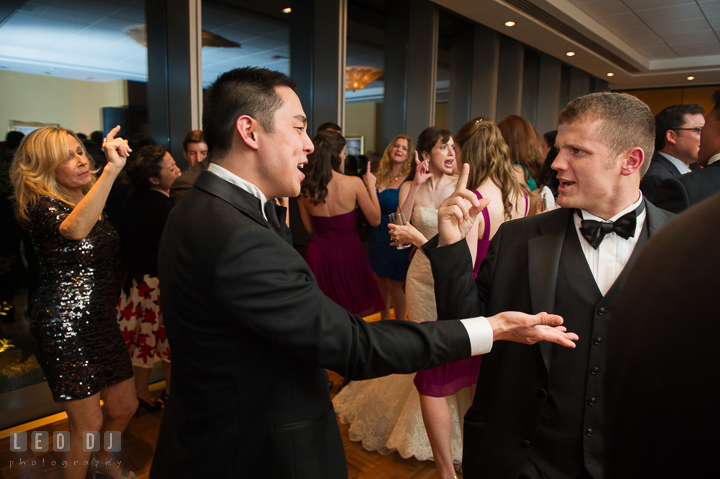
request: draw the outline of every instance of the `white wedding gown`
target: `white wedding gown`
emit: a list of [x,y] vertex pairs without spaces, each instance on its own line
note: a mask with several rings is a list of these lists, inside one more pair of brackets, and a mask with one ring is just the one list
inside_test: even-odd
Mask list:
[[[403,458],[415,457],[419,460],[431,459],[432,453],[421,413],[418,393],[413,383],[415,374],[405,375],[395,375],[363,381],[351,381],[332,401],[340,421],[349,425],[349,437],[351,441],[360,442],[366,450],[387,454],[397,451]],[[421,251],[416,251],[407,274],[406,291],[408,318],[415,322],[433,321],[437,319],[432,273],[429,261]],[[455,395],[447,397],[452,420],[452,452],[454,462],[460,463],[462,456],[462,420],[471,403],[469,391],[466,387]],[[437,233],[437,210],[418,206],[413,209],[411,222],[428,240]]]

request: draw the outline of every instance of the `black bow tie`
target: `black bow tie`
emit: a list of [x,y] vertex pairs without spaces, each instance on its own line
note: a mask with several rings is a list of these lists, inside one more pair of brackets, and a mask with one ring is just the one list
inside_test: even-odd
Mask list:
[[581,220],[580,232],[586,240],[596,251],[606,235],[612,232],[614,232],[623,239],[627,239],[634,236],[636,227],[637,216],[644,210],[644,202],[641,202],[640,206],[636,209],[622,216],[613,222],[604,222],[593,220],[582,219],[582,214],[580,210],[576,211]]

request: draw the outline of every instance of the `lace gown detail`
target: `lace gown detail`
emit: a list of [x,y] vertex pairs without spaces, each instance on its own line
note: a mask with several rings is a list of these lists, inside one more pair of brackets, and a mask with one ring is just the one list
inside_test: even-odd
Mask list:
[[[397,451],[403,458],[415,457],[420,460],[431,459],[432,453],[422,417],[418,393],[413,383],[415,374],[407,375],[395,375],[364,381],[353,381],[334,398],[333,404],[340,420],[346,424],[350,424],[349,433],[350,440],[361,443],[366,450],[387,454]],[[416,322],[433,321],[437,319],[433,280],[429,261],[421,251],[417,251],[413,257],[407,276],[406,290],[409,319]],[[447,398],[452,421],[452,453],[454,462],[460,462],[462,455],[462,420],[471,403],[469,390],[466,388]],[[437,234],[437,210],[425,207],[414,207],[411,223],[428,239]]]

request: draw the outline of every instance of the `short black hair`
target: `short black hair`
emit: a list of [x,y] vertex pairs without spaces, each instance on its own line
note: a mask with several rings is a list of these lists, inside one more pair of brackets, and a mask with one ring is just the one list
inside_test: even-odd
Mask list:
[[325,122],[318,127],[317,132],[318,134],[322,131],[330,129],[330,130],[334,130],[340,133],[341,133],[342,130],[340,126],[333,122]]
[[206,91],[203,108],[203,131],[208,148],[212,153],[213,158],[221,157],[230,150],[237,120],[241,115],[247,115],[257,120],[268,133],[274,128],[273,121],[274,112],[283,106],[282,99],[275,88],[282,86],[294,89],[296,85],[288,76],[280,72],[256,67],[245,67],[231,70],[220,75]]
[[191,130],[185,137],[183,143],[183,151],[187,151],[189,143],[205,143],[204,135],[202,130]]
[[558,132],[558,130],[554,130],[544,133],[543,138],[548,145],[552,148],[555,145]]
[[704,108],[695,102],[690,104],[680,104],[672,105],[664,109],[655,116],[655,152],[663,149],[666,145],[666,134],[668,130],[675,130],[683,127],[686,121],[685,115],[705,114]]

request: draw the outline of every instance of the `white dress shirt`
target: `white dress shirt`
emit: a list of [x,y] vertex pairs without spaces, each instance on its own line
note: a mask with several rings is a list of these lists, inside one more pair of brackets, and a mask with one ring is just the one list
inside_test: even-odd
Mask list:
[[[637,217],[635,236],[625,239],[612,232],[606,235],[597,250],[590,245],[580,232],[581,220],[577,214],[573,215],[578,236],[586,259],[598,286],[603,296],[607,293],[627,263],[636,245],[646,217],[646,208]],[[613,222],[625,214],[638,208],[643,200],[642,193],[639,200],[608,220],[603,219],[582,210],[583,219],[604,222]]]
[[261,201],[260,210],[267,221],[264,209],[267,199],[260,189],[255,185],[241,178],[222,167],[214,163],[211,162],[207,170],[222,179],[240,188],[258,198]]
[[708,166],[714,163],[715,162],[720,160],[720,153],[714,155],[709,159],[707,164]]
[[[472,356],[488,353],[492,349],[493,335],[492,328],[485,317],[478,317],[476,318],[464,319],[460,321],[466,329],[470,340]],[[239,187],[245,191],[260,199],[261,203],[261,211],[265,217],[264,207],[267,200],[265,196],[257,186],[241,178],[215,163],[211,163],[208,168],[209,171],[224,180]]]
[[676,168],[681,174],[685,174],[690,171],[688,165],[681,160],[666,153],[662,152],[657,153],[661,155],[670,161]]

